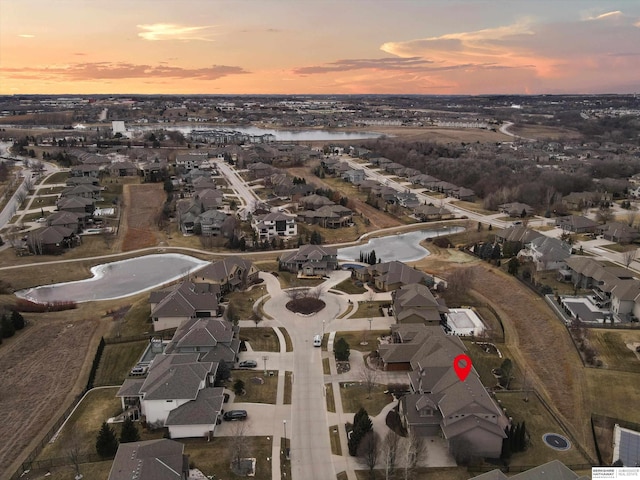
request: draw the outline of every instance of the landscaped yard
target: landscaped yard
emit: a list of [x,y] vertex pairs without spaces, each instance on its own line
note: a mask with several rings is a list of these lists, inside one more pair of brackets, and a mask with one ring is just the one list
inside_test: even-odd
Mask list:
[[270,370],[274,372],[274,376],[265,376],[262,369],[262,360],[257,358],[259,370],[233,370],[231,380],[227,383],[227,387],[232,389],[235,381],[241,379],[245,385],[245,394],[235,398],[238,402],[256,403],[275,404],[277,395],[278,371]]
[[[233,444],[228,437],[215,437],[209,441],[202,439],[181,439],[180,441],[185,444],[185,454],[189,455],[190,464],[202,471],[206,475],[212,475],[216,478],[235,479],[247,478],[233,474],[230,469]],[[251,436],[246,435],[242,441],[246,453],[244,457],[256,459],[256,470],[254,480],[271,480],[272,476],[271,467],[272,442],[273,437]]]
[[334,286],[332,289],[344,292],[348,294],[361,294],[367,291],[363,286],[357,286],[355,280],[349,278]]
[[378,384],[374,386],[369,399],[366,387],[358,382],[340,382],[340,391],[344,413],[355,413],[363,406],[370,416],[377,416],[385,406],[393,400],[393,396],[383,393],[386,389],[386,385]]
[[640,373],[640,361],[639,354],[635,352],[635,348],[640,346],[640,330],[617,330],[595,329],[588,329],[588,338],[591,343],[597,352],[597,358],[601,359],[605,368],[628,371],[631,372]]
[[358,307],[355,313],[351,315],[351,318],[359,318],[378,317],[382,316],[381,309],[384,305],[390,305],[391,301],[366,301],[358,303]]
[[280,347],[278,337],[271,327],[259,327],[253,328],[249,327],[245,327],[240,329],[240,339],[250,344],[253,351],[266,352],[280,352]]
[[[366,330],[362,331],[340,331],[336,333],[334,344],[340,338],[344,338],[349,345],[351,350],[357,350],[366,353],[376,350],[378,345],[377,339],[378,337],[390,335],[390,330]],[[360,345],[364,337],[368,343],[366,345]]]
[[588,463],[587,461],[575,446],[566,451],[558,451],[546,446],[542,440],[542,436],[547,433],[556,433],[570,439],[567,434],[553,418],[543,405],[533,393],[527,394],[528,401],[524,401],[525,397],[522,392],[500,392],[495,394],[502,407],[506,408],[506,415],[513,418],[514,423],[525,422],[527,431],[530,437],[530,444],[526,451],[512,454],[511,465],[539,465],[557,459],[568,465],[575,465]]

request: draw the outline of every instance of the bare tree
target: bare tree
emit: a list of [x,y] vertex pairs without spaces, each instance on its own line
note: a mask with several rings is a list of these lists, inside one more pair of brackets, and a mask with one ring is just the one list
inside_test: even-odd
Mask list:
[[628,226],[633,227],[636,222],[638,214],[639,213],[635,210],[629,210],[626,214],[626,218]]
[[291,300],[295,300],[306,297],[308,296],[309,288],[294,288],[286,290],[287,297],[288,296]]
[[358,446],[358,456],[360,460],[369,470],[369,476],[371,480],[375,480],[375,472],[374,470],[377,464],[380,453],[380,440],[378,435],[375,431],[371,430],[364,435]]
[[612,221],[614,217],[614,215],[613,211],[609,208],[605,207],[601,207],[597,212],[596,214],[596,218],[599,223],[605,224]]
[[247,456],[248,446],[246,427],[246,423],[241,421],[239,422],[235,422],[231,429],[231,436],[229,437],[229,447],[231,462],[231,467],[234,472],[238,471],[241,466],[241,460]]
[[622,253],[622,257],[623,263],[627,269],[628,267],[629,269],[630,264],[634,261],[637,255],[637,249],[631,249],[633,250],[628,250]]
[[378,375],[378,371],[370,368],[366,364],[361,367],[359,373],[359,377],[367,392],[367,399],[371,398],[371,394],[373,390],[377,384]]
[[426,457],[427,451],[425,441],[424,443],[424,438],[418,435],[414,432],[410,432],[403,442],[402,457],[404,461],[403,472],[403,480],[409,480],[413,478],[415,473],[415,469],[420,461]]
[[75,472],[75,480],[80,480],[83,478],[83,474],[80,471],[80,456],[81,458],[80,449],[80,445],[77,438],[73,438],[71,445],[67,451],[67,456],[74,468]]
[[312,298],[315,299],[319,299],[323,292],[323,290],[322,286],[317,286],[314,288],[312,288],[307,291],[306,297]]
[[5,231],[4,236],[4,237],[9,243],[14,248],[20,244],[19,239],[20,241],[20,230],[14,225]]
[[397,466],[397,461],[400,442],[400,437],[394,431],[388,431],[382,442],[380,450],[381,459],[383,466],[385,476],[385,480],[390,480],[394,477]]
[[473,280],[475,272],[473,268],[456,268],[451,271],[447,278],[447,287],[450,292],[455,295],[459,295],[469,289]]

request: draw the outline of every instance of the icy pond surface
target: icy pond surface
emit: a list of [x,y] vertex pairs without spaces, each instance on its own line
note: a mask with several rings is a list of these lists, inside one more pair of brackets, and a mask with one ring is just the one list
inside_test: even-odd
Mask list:
[[[84,280],[42,286],[16,292],[17,297],[25,298],[35,302],[42,303],[65,301],[83,302],[121,298],[152,289],[177,279],[210,263],[190,256],[178,254],[154,254],[95,266],[91,268],[92,278]],[[65,268],[63,263],[62,266],[50,268]]]
[[422,230],[382,237],[372,239],[365,244],[338,249],[338,259],[345,260],[359,261],[361,252],[367,254],[374,250],[377,258],[382,262],[395,261],[407,262],[416,261],[429,255],[429,251],[418,244],[427,238],[431,238],[460,232],[465,229],[461,227],[446,227],[446,228]]

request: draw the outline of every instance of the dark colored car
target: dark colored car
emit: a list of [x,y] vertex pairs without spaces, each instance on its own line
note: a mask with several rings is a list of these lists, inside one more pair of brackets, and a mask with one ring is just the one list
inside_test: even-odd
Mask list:
[[239,363],[239,368],[253,368],[257,367],[257,361],[253,360],[244,360]]
[[244,420],[247,418],[247,414],[246,410],[231,410],[224,413],[223,418],[225,421]]

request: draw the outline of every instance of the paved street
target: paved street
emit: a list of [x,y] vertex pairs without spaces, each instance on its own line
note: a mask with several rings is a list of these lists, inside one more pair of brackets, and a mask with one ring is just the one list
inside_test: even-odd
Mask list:
[[[320,312],[307,317],[295,314],[286,309],[286,304],[290,299],[280,287],[278,279],[269,273],[261,272],[260,276],[264,281],[268,292],[263,307],[265,313],[274,319],[261,321],[260,327],[284,327],[292,340],[294,352],[287,352],[284,338],[278,329],[274,328],[280,339],[280,352],[255,352],[250,348],[240,354],[240,360],[253,359],[258,361],[257,372],[264,369],[262,355],[268,356],[267,370],[279,370],[278,391],[276,405],[242,403],[240,398],[231,400],[224,409],[241,408],[247,410],[249,417],[246,423],[247,435],[273,435],[272,478],[280,478],[280,438],[286,433],[291,443],[290,459],[293,479],[335,479],[337,472],[346,471],[349,479],[356,480],[354,469],[363,469],[354,457],[348,455],[346,434],[343,425],[353,420],[353,413],[343,413],[340,392],[340,382],[359,380],[359,372],[364,364],[362,353],[352,349],[350,359],[351,371],[338,375],[332,352],[335,331],[353,331],[385,329],[393,323],[393,317],[374,317],[370,326],[367,318],[336,318],[348,309],[349,302],[368,301],[371,294],[349,295],[328,292],[331,287],[349,277],[349,271],[334,271],[322,286],[322,297],[327,306]],[[454,464],[442,439],[429,439],[428,464],[432,466],[450,466]],[[331,425],[338,425],[343,455],[332,455],[328,432]],[[284,371],[293,371],[292,405],[284,405]],[[388,430],[384,421],[388,411],[395,406],[394,401],[372,420],[376,430],[382,437]],[[379,383],[407,382],[406,372],[380,372]],[[326,412],[325,383],[332,383],[337,413]],[[330,334],[327,351],[313,346],[313,336],[324,332]],[[224,422],[216,428],[215,436],[233,435],[235,431],[233,422]],[[331,375],[323,375],[322,361],[325,357],[330,359]],[[384,292],[373,295],[374,300],[390,300],[390,293]],[[248,328],[255,327],[253,321],[242,321],[240,326]],[[261,302],[258,298],[255,307]]]

